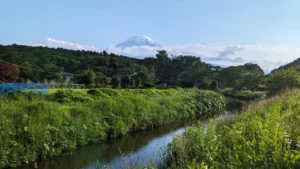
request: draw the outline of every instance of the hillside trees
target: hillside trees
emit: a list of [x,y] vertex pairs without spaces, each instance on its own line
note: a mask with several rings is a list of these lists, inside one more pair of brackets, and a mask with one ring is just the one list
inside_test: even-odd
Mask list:
[[221,69],[216,75],[216,78],[219,83],[219,85],[223,88],[227,87],[236,89],[237,90],[241,90],[241,89],[245,88],[249,89],[253,91],[258,88],[259,84],[263,82],[264,80],[264,74],[262,69],[256,64],[254,64],[248,63],[248,64],[237,66],[232,66],[225,68]]
[[268,83],[269,95],[272,95],[282,91],[289,88],[300,87],[300,68],[299,66],[297,67],[292,67],[285,69],[281,69],[271,74],[269,78],[268,79]]
[[205,63],[200,60],[196,61],[189,67],[178,75],[178,80],[180,81],[181,85],[187,87],[191,87],[195,85],[203,87],[205,77],[210,74],[210,70],[211,72],[209,65]]
[[[233,88],[237,90],[244,88],[255,90],[259,84],[264,82],[264,76],[263,72],[259,66],[255,64],[247,64],[239,66],[232,66],[224,68],[203,62],[199,57],[184,55],[170,57],[165,50],[159,50],[155,56],[142,59],[132,58],[105,52],[100,52],[77,50],[69,50],[61,48],[34,47],[18,45],[0,46],[0,60],[7,61],[21,66],[20,73],[20,79],[24,79],[23,81],[41,82],[45,80],[53,80],[58,82],[62,81],[61,72],[67,72],[75,74],[74,83],[79,83],[88,85],[95,84],[98,86],[109,86],[113,77],[118,77],[120,84],[123,78],[122,87],[141,87],[145,86],[152,87],[155,85],[164,84],[174,87],[178,86],[185,87],[190,87],[197,86],[201,88],[207,89],[212,82],[215,80],[220,88]],[[129,83],[127,78],[131,79]]]

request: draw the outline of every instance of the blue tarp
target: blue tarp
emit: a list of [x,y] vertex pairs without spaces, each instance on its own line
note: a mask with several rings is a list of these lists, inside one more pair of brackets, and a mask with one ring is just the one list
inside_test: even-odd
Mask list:
[[0,84],[0,94],[11,93],[21,93],[19,92],[25,93],[29,93],[44,94],[48,94],[49,86],[48,84],[38,84],[31,82],[27,83],[10,83]]

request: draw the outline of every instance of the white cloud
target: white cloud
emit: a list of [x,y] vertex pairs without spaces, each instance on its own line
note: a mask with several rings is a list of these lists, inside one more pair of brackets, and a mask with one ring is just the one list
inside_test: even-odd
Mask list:
[[56,48],[60,47],[63,48],[77,50],[85,50],[94,51],[98,51],[101,49],[94,47],[96,46],[82,45],[81,45],[77,43],[61,40],[58,40],[53,38],[46,38],[45,40],[40,42],[35,43],[31,43],[27,45],[34,46],[44,46]]
[[[132,57],[140,58],[149,57],[155,57],[157,50],[166,50],[170,56],[172,55],[176,56],[181,55],[189,55],[201,57],[202,60],[213,64],[228,66],[235,65],[239,65],[247,63],[256,63],[261,66],[266,73],[270,72],[273,69],[292,61],[296,59],[300,56],[300,48],[292,47],[280,46],[252,45],[235,45],[231,46],[219,45],[188,44],[186,45],[167,46],[161,47],[155,47],[143,46],[135,47],[119,48],[115,46],[110,46],[106,51],[109,53],[113,53],[127,56]],[[100,49],[94,46],[84,45],[80,45],[80,44],[62,40],[57,40],[52,38],[48,38],[41,42],[28,44],[32,46],[37,46],[60,47],[70,49],[81,50],[100,51]]]
[[239,65],[247,63],[255,63],[261,66],[266,73],[270,72],[270,71],[296,59],[300,56],[300,48],[290,47],[275,46],[255,45],[237,45],[233,46],[211,45],[193,44],[188,45],[180,45],[174,46],[156,47],[158,48],[150,47],[128,47],[124,49],[119,48],[112,46],[107,50],[108,52],[141,58],[146,57],[154,57],[158,50],[165,50],[171,55],[191,55],[201,57],[201,59],[207,62],[220,65],[228,66],[235,65]]

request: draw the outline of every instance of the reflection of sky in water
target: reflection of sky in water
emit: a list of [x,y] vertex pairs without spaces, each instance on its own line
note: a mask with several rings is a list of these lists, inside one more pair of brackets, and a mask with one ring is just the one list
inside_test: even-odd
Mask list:
[[147,144],[139,149],[133,152],[128,152],[109,161],[107,161],[103,159],[105,161],[101,161],[90,164],[84,167],[87,168],[91,169],[100,168],[105,168],[107,165],[112,168],[121,168],[125,165],[127,166],[133,163],[139,162],[138,163],[139,166],[143,166],[148,164],[152,162],[157,163],[161,161],[160,155],[166,146],[166,145],[172,141],[174,136],[179,135],[184,132],[184,128],[179,128],[181,129],[176,130],[164,135],[162,135],[153,139]]

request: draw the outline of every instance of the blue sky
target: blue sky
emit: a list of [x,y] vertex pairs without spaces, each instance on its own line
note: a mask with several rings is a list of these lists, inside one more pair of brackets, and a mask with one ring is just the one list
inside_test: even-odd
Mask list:
[[[245,62],[256,62],[261,65],[270,62],[264,69],[271,69],[273,62],[274,66],[299,58],[300,36],[300,1],[294,0],[281,1],[277,0],[206,0],[185,0],[181,1],[169,0],[105,0],[33,0],[22,1],[17,0],[1,1],[0,12],[0,44],[9,44],[16,43],[20,44],[43,43],[48,38],[83,45],[93,46],[98,49],[105,49],[122,41],[134,35],[147,35],[161,44],[176,51],[180,49],[189,50],[198,50],[194,46],[205,45],[197,55],[205,57],[212,57],[231,47],[237,47],[243,49],[232,53],[230,58],[243,57]],[[241,64],[238,62],[230,62],[225,64]],[[148,52],[144,49],[139,49],[140,52]],[[203,56],[209,52],[211,56]],[[131,55],[130,51],[124,53]],[[185,54],[179,52],[174,54]],[[111,50],[118,52],[120,50]],[[196,53],[192,51],[187,53]]]

